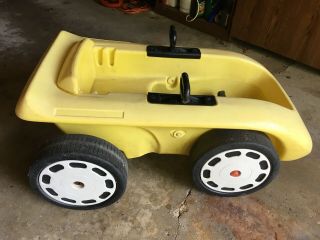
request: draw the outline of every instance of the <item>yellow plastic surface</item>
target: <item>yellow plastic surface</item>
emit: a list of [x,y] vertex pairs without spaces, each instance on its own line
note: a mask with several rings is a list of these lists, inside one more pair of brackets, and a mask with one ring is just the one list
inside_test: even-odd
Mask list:
[[[265,132],[271,139],[279,155],[281,160],[293,160],[303,157],[311,151],[312,143],[309,133],[291,101],[277,81],[263,66],[251,59],[240,54],[219,50],[201,49],[202,54],[201,59],[182,59],[147,57],[146,46],[130,43],[84,38],[62,31],[52,45],[32,75],[16,107],[16,114],[23,120],[54,123],[67,133],[89,134],[109,141],[125,152],[128,158],[138,157],[150,152],[180,154],[188,154],[192,145],[201,134],[212,129],[245,129]],[[216,95],[218,91],[225,90],[227,97],[217,97],[217,106],[197,106],[153,104],[147,103],[146,92],[179,93],[179,78],[182,72],[187,72],[189,75],[192,94],[211,94]]]

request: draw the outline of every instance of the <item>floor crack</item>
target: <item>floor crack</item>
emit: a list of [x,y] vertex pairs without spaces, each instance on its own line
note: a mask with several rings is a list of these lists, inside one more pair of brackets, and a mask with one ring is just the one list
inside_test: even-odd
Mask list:
[[181,224],[180,219],[182,215],[186,212],[187,212],[187,205],[186,203],[188,198],[191,194],[192,189],[188,189],[188,190],[183,200],[180,204],[178,208],[173,212],[173,214],[177,219],[177,227],[174,239],[177,240],[177,238],[180,232]]

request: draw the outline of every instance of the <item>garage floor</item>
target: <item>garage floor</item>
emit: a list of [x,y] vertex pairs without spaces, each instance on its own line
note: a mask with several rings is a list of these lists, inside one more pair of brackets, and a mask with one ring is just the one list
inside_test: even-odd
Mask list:
[[121,40],[149,44],[167,44],[167,36],[168,28],[172,21],[151,12],[135,16],[131,16],[101,7],[93,0],[63,0],[59,1],[37,0],[22,1],[14,0],[0,0],[0,161],[0,239],[85,239],[175,239],[180,240],[205,239],[320,239],[320,165],[319,161],[320,155],[319,145],[320,141],[320,76],[318,72],[290,61],[282,59],[264,51],[255,49],[241,43],[227,43],[210,36],[176,23],[179,45],[226,49],[243,53],[261,62],[277,77],[289,94],[299,110],[313,138],[315,150],[307,157],[298,161],[282,163],[279,177],[266,188],[252,195],[236,198],[221,198],[206,195],[194,189],[190,177],[187,158],[180,156],[167,156],[152,154],[129,161],[129,179],[127,191],[121,201],[110,207],[92,211],[75,211],[63,209],[49,204],[30,190],[26,177],[26,172],[34,154],[38,148],[46,139],[61,134],[53,125],[23,122],[15,117],[14,108],[18,97],[28,77],[52,39],[62,29],[78,34],[97,38]]

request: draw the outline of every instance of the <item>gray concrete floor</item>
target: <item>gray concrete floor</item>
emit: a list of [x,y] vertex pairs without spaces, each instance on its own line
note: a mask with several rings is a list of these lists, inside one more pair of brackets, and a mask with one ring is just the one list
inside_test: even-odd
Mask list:
[[319,72],[273,55],[265,51],[255,49],[241,43],[228,43],[176,23],[178,31],[178,42],[182,45],[226,49],[243,53],[261,62],[276,76],[292,98],[312,135],[314,143],[314,150],[310,155],[298,161],[282,163],[279,177],[265,189],[251,195],[237,198],[221,198],[206,195],[194,189],[190,177],[187,158],[179,156],[167,156],[152,154],[129,161],[129,179],[127,191],[123,198],[113,206],[93,211],[74,211],[60,208],[48,203],[31,191],[27,183],[26,172],[35,152],[44,141],[60,133],[53,125],[24,122],[15,117],[14,110],[17,99],[28,77],[46,48],[61,29],[81,35],[99,38],[129,41],[147,44],[166,44],[168,27],[172,21],[151,12],[135,16],[124,15],[120,12],[101,7],[93,0],[81,0],[77,1],[65,0],[58,1],[38,0],[21,1],[15,0],[0,0],[0,177],[0,239],[179,239],[320,239],[320,176],[319,152],[320,132],[320,77]]

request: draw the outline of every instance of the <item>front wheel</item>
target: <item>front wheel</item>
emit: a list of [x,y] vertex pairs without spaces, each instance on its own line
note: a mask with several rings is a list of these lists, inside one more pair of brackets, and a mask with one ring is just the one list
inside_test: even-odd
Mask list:
[[195,184],[199,189],[209,193],[221,196],[237,196],[250,193],[258,190],[267,185],[275,177],[278,172],[279,166],[279,160],[271,142],[265,134],[256,131],[234,130],[213,130],[203,135],[195,145],[192,151],[192,156],[195,162],[193,169],[193,179]]
[[37,191],[46,199],[60,206],[75,209],[93,209],[109,205],[116,201],[121,197],[125,190],[127,181],[127,160],[123,153],[118,150],[115,146],[101,139],[95,137],[83,135],[65,135],[49,143],[43,150],[38,158],[29,169],[29,180],[32,187]]

